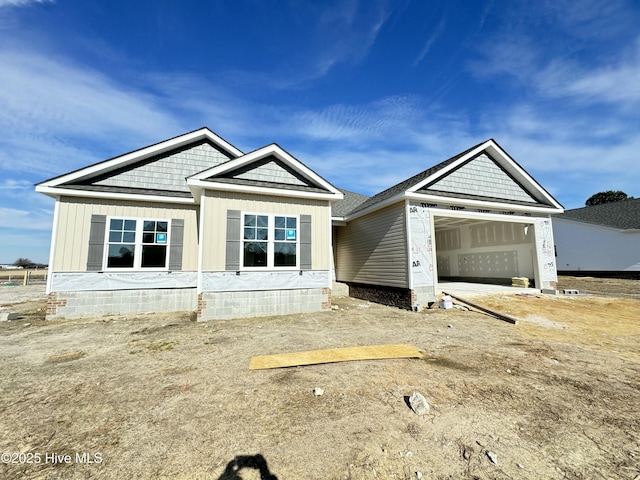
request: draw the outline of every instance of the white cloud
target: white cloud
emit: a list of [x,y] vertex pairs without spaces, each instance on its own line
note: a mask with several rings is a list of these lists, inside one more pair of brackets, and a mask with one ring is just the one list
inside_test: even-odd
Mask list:
[[640,76],[640,35],[630,39],[628,32],[637,32],[635,26],[640,19],[635,11],[626,1],[584,0],[578,9],[573,1],[556,0],[542,3],[535,9],[524,8],[520,4],[504,16],[504,24],[484,35],[484,41],[478,45],[478,52],[483,59],[469,63],[471,70],[478,78],[504,81],[506,88],[516,91],[522,88],[529,93],[552,99],[560,99],[573,102],[578,105],[608,104],[623,109],[633,108],[628,103],[637,104],[640,100],[640,84],[637,80]]
[[0,8],[7,7],[20,7],[32,4],[49,3],[53,3],[54,0],[0,0]]
[[159,99],[134,88],[120,84],[100,72],[60,59],[51,58],[26,50],[5,50],[0,53],[0,118],[0,127],[4,133],[0,141],[0,166],[3,170],[37,172],[41,174],[59,173],[100,158],[105,149],[111,149],[114,155],[133,145],[137,148],[141,142],[154,143],[184,130],[182,124],[160,104]]
[[417,57],[412,64],[414,67],[421,63],[424,58],[430,50],[434,43],[443,32],[446,23],[443,17],[438,23],[436,27],[431,33],[431,34],[427,39],[421,51]]
[[18,228],[22,230],[39,230],[50,231],[52,222],[52,212],[43,210],[26,210],[4,207],[0,207],[0,228],[9,229],[14,229]]

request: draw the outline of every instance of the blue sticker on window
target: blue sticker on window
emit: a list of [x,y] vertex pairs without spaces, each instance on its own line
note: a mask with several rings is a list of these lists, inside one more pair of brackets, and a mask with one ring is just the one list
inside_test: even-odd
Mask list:
[[286,239],[289,240],[296,240],[296,230],[294,229],[288,229],[286,232]]
[[156,233],[156,243],[166,243],[167,241],[167,234],[165,233]]

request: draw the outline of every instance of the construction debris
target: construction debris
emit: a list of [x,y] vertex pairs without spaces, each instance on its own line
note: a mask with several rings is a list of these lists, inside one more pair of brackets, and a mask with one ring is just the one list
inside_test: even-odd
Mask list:
[[502,320],[512,324],[517,324],[517,319],[508,315],[500,313],[483,306],[474,303],[459,297],[450,294],[446,294],[453,298],[470,306],[476,309]]
[[418,392],[414,391],[409,398],[409,404],[412,410],[418,415],[424,415],[430,412],[430,407],[426,399],[423,395]]
[[440,308],[445,309],[449,309],[453,308],[453,304],[451,296],[445,294],[442,298],[440,302]]
[[379,345],[341,348],[308,351],[251,357],[249,370],[279,368],[361,360],[393,359],[406,358],[423,358],[420,351],[416,346],[401,344],[395,345]]
[[512,277],[511,279],[512,283],[511,286],[514,287],[525,288],[529,288],[530,282],[528,278],[524,277]]
[[497,455],[494,452],[488,451],[486,453],[487,456],[493,464],[497,465],[498,463]]
[[19,318],[19,314],[15,312],[0,312],[0,321],[6,321],[15,320]]

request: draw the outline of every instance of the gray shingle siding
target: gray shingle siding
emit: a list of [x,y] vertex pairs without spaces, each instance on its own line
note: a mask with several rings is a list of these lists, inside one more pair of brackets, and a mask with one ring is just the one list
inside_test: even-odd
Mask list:
[[134,187],[139,189],[166,190],[187,192],[189,191],[185,178],[225,162],[231,158],[208,143],[204,142],[187,149],[162,156],[129,169],[112,174],[92,182],[92,185],[118,187]]
[[496,199],[503,199],[515,201],[537,203],[534,199],[513,179],[485,154],[482,154],[428,187],[431,190],[471,195]]
[[367,208],[397,195],[401,194],[420,182],[459,159],[484,143],[484,142],[476,145],[432,167],[417,174],[412,177],[389,188],[379,193],[360,204],[348,213],[354,213]]
[[243,171],[233,172],[229,176],[238,179],[252,180],[275,183],[303,186],[310,186],[312,184],[285,167],[283,163],[272,157],[266,161],[257,165],[252,164],[251,168]]

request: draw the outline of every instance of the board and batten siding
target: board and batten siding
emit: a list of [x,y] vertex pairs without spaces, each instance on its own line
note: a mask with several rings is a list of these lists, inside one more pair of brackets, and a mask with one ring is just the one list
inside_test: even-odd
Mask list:
[[227,210],[235,210],[244,213],[292,215],[311,215],[312,249],[312,270],[330,270],[330,244],[331,240],[330,209],[329,202],[325,200],[317,200],[238,193],[207,191],[203,203],[204,226],[203,231],[203,252],[202,267],[203,271],[222,271],[226,269],[225,260],[226,246]]
[[337,228],[337,248],[336,273],[338,281],[408,288],[408,260],[407,249],[406,216],[404,203],[400,202],[396,204],[350,221],[346,226]]
[[58,223],[56,227],[55,247],[53,263],[49,268],[53,272],[78,272],[87,270],[87,260],[91,222],[92,215],[104,215],[111,217],[151,219],[184,219],[182,271],[197,271],[198,242],[197,230],[197,206],[175,206],[168,204],[149,202],[127,202],[107,200],[95,200],[70,197],[62,197],[59,202],[59,210]]

